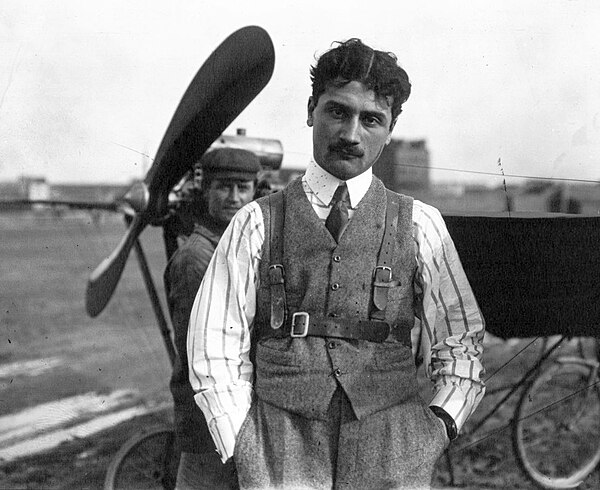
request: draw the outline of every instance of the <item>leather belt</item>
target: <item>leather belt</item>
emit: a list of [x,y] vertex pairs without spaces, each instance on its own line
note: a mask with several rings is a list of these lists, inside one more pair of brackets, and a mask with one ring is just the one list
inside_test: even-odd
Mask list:
[[306,312],[297,312],[293,314],[291,319],[286,321],[284,328],[274,329],[263,329],[263,337],[284,337],[289,336],[293,338],[301,338],[309,336],[340,338],[358,340],[364,340],[381,343],[387,339],[391,331],[390,325],[386,322],[371,320],[360,320],[343,318],[323,317],[319,315],[310,315]]

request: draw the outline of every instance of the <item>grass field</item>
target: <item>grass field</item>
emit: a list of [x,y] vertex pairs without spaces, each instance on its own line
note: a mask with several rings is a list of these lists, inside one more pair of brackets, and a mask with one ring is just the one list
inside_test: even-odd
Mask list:
[[[133,383],[143,396],[155,396],[164,391],[164,383],[168,370],[168,359],[157,328],[155,318],[134,257],[130,259],[114,295],[107,307],[97,318],[89,318],[85,311],[84,295],[88,275],[112,250],[125,231],[120,219],[112,215],[100,226],[93,225],[83,213],[56,220],[48,216],[14,215],[0,215],[0,228],[2,236],[0,243],[2,294],[2,345],[0,356],[2,363],[59,357],[62,361],[63,372],[49,383],[55,391],[53,396],[91,389],[115,389]],[[158,229],[149,228],[142,236],[142,242],[152,268],[157,286],[162,287],[162,272],[165,262],[161,235]],[[3,397],[0,412],[7,413],[47,400],[48,394],[35,389],[23,391],[17,382],[13,382],[7,397]],[[150,366],[142,369],[138,364]]]
[[[1,214],[0,219],[0,320],[1,328],[0,367],[26,361],[56,364],[37,375],[17,374],[0,379],[0,416],[14,413],[39,404],[90,392],[109,393],[119,390],[130,390],[136,395],[131,402],[164,408],[93,435],[68,441],[52,450],[0,463],[0,488],[65,489],[100,488],[110,458],[127,438],[141,428],[169,421],[169,395],[167,387],[170,365],[136,261],[132,255],[111,303],[97,318],[88,318],[84,308],[84,293],[88,275],[103,258],[107,256],[122,237],[124,226],[118,217],[110,216],[98,226],[85,214],[68,214],[59,219],[49,215]],[[465,488],[532,488],[519,471],[512,453],[508,426],[514,402],[506,404],[480,431],[469,438],[461,437],[455,445],[452,456],[456,485]],[[148,257],[156,284],[163,299],[162,280],[165,258],[160,229],[150,228],[142,234],[142,244]],[[489,390],[512,383],[534,361],[536,349],[532,348],[509,363],[489,383]],[[493,373],[516,353],[526,341],[507,343],[499,342],[489,343],[485,360],[488,373]],[[440,461],[435,478],[435,487],[448,487],[449,475],[445,461]],[[470,422],[476,422],[502,394],[490,394]],[[592,475],[582,488],[600,488],[598,473]]]

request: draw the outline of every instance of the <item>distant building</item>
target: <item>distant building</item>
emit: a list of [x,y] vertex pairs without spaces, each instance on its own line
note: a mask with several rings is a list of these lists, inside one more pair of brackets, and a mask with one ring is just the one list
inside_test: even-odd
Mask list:
[[50,187],[45,178],[43,177],[22,177],[22,185],[25,192],[26,198],[32,200],[46,200],[50,198]]
[[0,182],[0,200],[11,200],[22,199],[26,198],[26,194],[23,188],[22,182],[17,182],[12,181],[8,182]]
[[373,173],[381,179],[388,188],[397,192],[428,189],[430,184],[430,156],[424,139],[411,140],[394,139],[385,147],[380,157],[373,167]]
[[113,202],[122,198],[132,185],[132,183],[119,185],[117,184],[95,184],[80,183],[76,184],[51,184],[51,199],[66,201],[95,202]]
[[[27,198],[31,200],[46,200],[50,198],[50,187],[45,178],[43,177],[32,177],[28,178],[23,178],[23,185],[26,190],[27,194]],[[43,205],[33,205],[33,209],[39,211],[43,209]]]
[[580,205],[582,214],[589,215],[600,215],[600,183],[593,184],[578,184],[565,186],[565,197],[570,200],[572,199],[576,200]]
[[514,203],[513,210],[518,211],[550,212],[559,213],[577,214],[584,213],[597,213],[598,207],[598,200],[600,196],[598,192],[598,186],[595,186],[596,203],[593,199],[586,202],[582,202],[585,197],[592,197],[594,189],[592,186],[583,187],[585,186],[578,187],[555,182],[539,181],[528,181],[515,194],[513,200]]
[[[131,185],[95,184],[50,184],[45,177],[23,176],[16,181],[10,182],[0,182],[0,212],[14,212],[19,213],[31,210],[41,213],[51,212],[54,216],[62,216],[68,208],[75,210],[92,208],[91,212],[99,215],[92,218],[96,221],[101,212],[93,207],[94,203],[106,204],[112,206],[101,206],[101,209],[107,209],[112,210],[115,202],[121,200]],[[29,201],[39,201],[34,203]]]

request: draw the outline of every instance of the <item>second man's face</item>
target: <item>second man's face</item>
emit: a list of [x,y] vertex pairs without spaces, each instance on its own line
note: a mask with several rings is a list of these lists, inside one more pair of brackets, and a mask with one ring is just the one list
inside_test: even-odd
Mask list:
[[223,224],[228,224],[238,210],[248,203],[253,200],[255,189],[254,181],[245,181],[222,179],[213,179],[210,184],[207,194],[208,212],[212,218]]
[[315,102],[311,96],[308,106],[308,125],[313,128],[313,155],[317,164],[333,175],[344,181],[361,174],[375,163],[385,146],[391,140],[392,122],[391,105],[385,97],[377,97],[373,91],[368,89],[360,82],[352,81],[339,87],[331,85]]

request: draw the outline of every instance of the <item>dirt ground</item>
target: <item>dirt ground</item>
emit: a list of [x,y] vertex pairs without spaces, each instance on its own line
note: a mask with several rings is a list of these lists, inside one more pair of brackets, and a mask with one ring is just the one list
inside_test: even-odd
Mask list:
[[[110,393],[124,388],[135,392],[135,402],[163,408],[152,413],[131,419],[87,437],[71,439],[50,450],[0,462],[0,489],[101,489],[108,464],[122,443],[140,430],[158,424],[170,424],[169,396],[167,386],[170,366],[135,259],[131,258],[115,294],[105,311],[96,318],[88,318],[84,309],[84,291],[88,275],[119,241],[125,228],[117,218],[108,217],[103,223],[95,224],[83,213],[62,217],[0,214],[0,307],[0,366],[26,360],[56,358],[61,360],[60,366],[36,376],[17,375],[0,380],[0,416],[14,414],[29,407],[83,393]],[[453,445],[450,455],[454,482],[452,486],[447,460],[439,461],[434,481],[434,488],[533,488],[518,469],[511,447],[509,423],[515,401],[514,397],[475,434],[461,436]],[[495,389],[510,384],[525,371],[535,357],[535,347],[511,360],[528,340],[517,342],[493,342],[486,351],[486,368],[490,374],[502,367],[489,383],[489,394],[468,425],[473,426],[504,393]],[[142,242],[150,263],[154,278],[162,298],[162,273],[165,263],[160,230],[152,228],[143,233]],[[580,488],[600,488],[600,477],[597,470]]]

